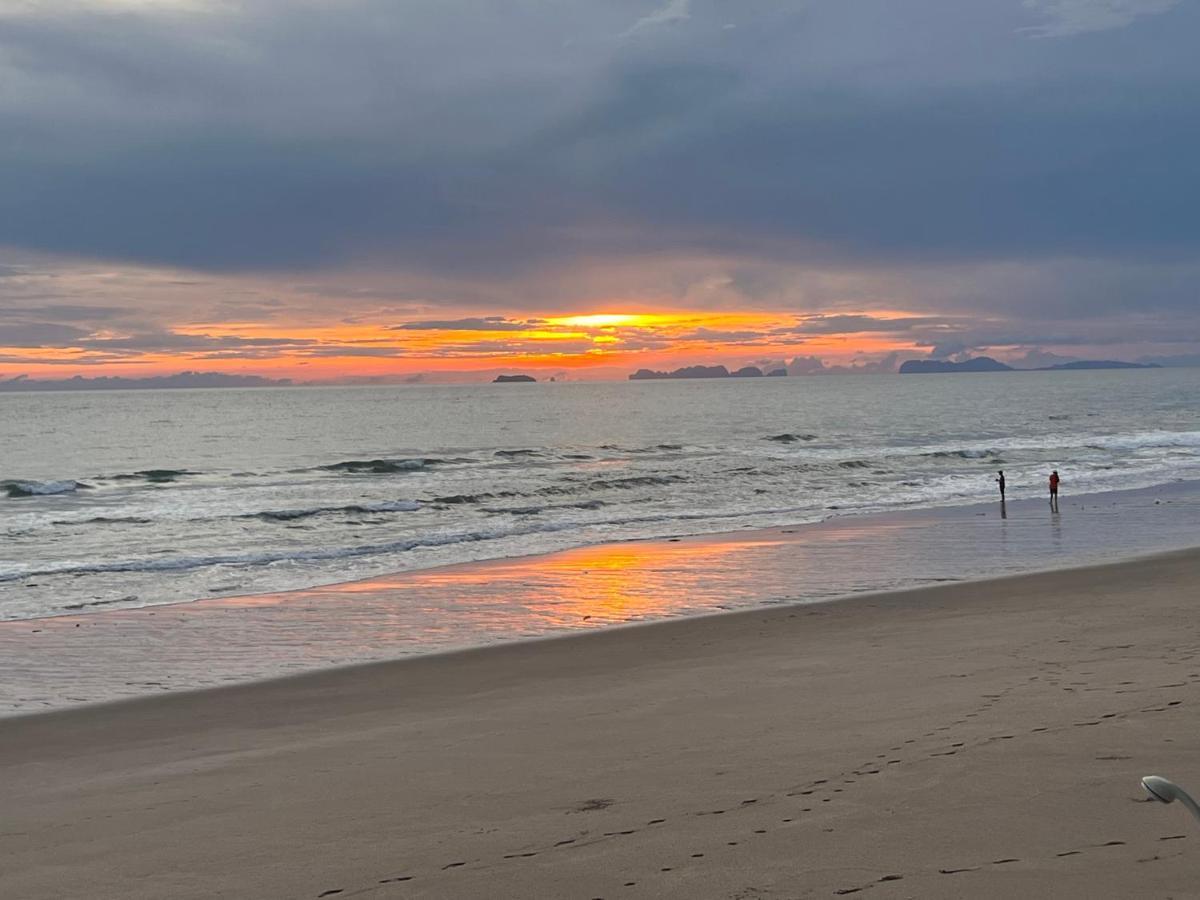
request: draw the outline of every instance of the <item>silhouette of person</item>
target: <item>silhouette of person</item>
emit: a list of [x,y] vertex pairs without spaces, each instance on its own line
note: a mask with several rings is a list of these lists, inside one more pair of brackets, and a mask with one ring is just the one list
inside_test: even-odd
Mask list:
[[998,476],[995,480],[998,485],[1000,494],[1002,501],[1005,499],[1006,479],[1003,470],[998,470]]
[[1053,510],[1057,512],[1058,506],[1058,490],[1060,479],[1058,472],[1055,470],[1049,475],[1049,483],[1050,503]]

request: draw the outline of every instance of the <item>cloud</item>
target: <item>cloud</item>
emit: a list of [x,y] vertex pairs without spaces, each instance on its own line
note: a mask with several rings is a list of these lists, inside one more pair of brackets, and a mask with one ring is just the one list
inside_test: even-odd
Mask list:
[[1024,6],[1040,13],[1048,20],[1044,25],[1020,29],[1033,37],[1068,37],[1080,34],[1124,28],[1142,16],[1163,14],[1175,8],[1180,0],[1024,0]]
[[1048,367],[1080,360],[1077,356],[1062,355],[1034,348],[1029,350],[1022,355],[1008,358],[1008,362],[1019,368],[1035,368]]
[[677,335],[672,335],[670,340],[688,342],[697,341],[715,343],[733,343],[737,344],[752,343],[770,339],[770,334],[765,332],[745,330],[724,330],[699,327],[692,331]]
[[49,347],[73,344],[89,335],[90,331],[68,325],[48,323],[31,323],[10,325],[0,324],[0,347],[19,348],[34,348]]
[[[927,347],[952,338],[972,347],[1085,347],[1120,339],[1165,345],[1199,332],[1200,224],[1187,202],[1200,191],[1200,132],[1190,126],[1200,100],[1199,5],[1153,0],[987,0],[741,2],[735,30],[712,4],[640,0],[503,5],[459,0],[345,0],[336,4],[254,0],[183,5],[145,2],[0,3],[0,132],[22,136],[0,144],[0,320],[41,341],[49,324],[104,328],[106,355],[150,352],[269,353],[270,346],[223,344],[211,322],[272,322],[271,334],[351,323],[405,332],[532,331],[529,315],[617,309],[775,310],[798,318],[774,339],[854,334]],[[737,324],[711,329],[729,341],[758,341]],[[1039,36],[1094,33],[1089,40],[1014,40],[1016,31]],[[664,347],[661,335],[628,335],[650,352]],[[338,348],[313,340],[291,346],[326,355]]]
[[58,321],[87,322],[108,320],[129,314],[134,310],[129,307],[75,305],[71,304],[53,304],[36,307],[0,307],[0,318],[22,318],[49,319]]
[[915,330],[946,329],[961,327],[963,323],[956,324],[942,317],[924,316],[912,316],[885,318],[864,314],[840,315],[824,315],[804,316],[798,324],[785,331],[806,334],[883,333],[911,332]]
[[951,340],[935,343],[929,350],[929,357],[935,359],[945,359],[965,355],[968,351],[972,349],[971,345],[961,340]]
[[92,351],[113,352],[133,352],[137,353],[215,349],[232,349],[240,352],[255,348],[270,348],[274,349],[306,346],[314,342],[306,339],[265,337],[214,336],[203,334],[184,334],[166,331],[140,333],[125,337],[89,337],[71,340],[71,345]]
[[789,375],[806,375],[819,373],[825,369],[824,361],[816,356],[807,356],[805,357],[795,357],[786,367]]
[[646,16],[639,19],[623,33],[621,37],[629,37],[641,31],[665,25],[675,24],[687,21],[691,18],[690,4],[692,0],[667,0],[665,5]]
[[533,330],[541,326],[535,323],[512,321],[502,316],[491,316],[487,317],[469,318],[453,320],[435,320],[408,322],[400,325],[391,326],[391,330],[426,331],[448,331],[459,330],[493,332],[515,332]]
[[[23,137],[0,148],[0,241],[42,251],[225,272],[321,272],[360,262],[423,275],[517,281],[548,268],[644,255],[725,255],[819,264],[1188,255],[1200,242],[1200,227],[1178,200],[1200,188],[1200,136],[1182,126],[1200,98],[1191,34],[1200,26],[1195,9],[1180,4],[1148,53],[1139,29],[1114,30],[1103,47],[1090,42],[1014,42],[1011,35],[1030,12],[1014,2],[966,6],[949,0],[813,2],[800,9],[753,0],[735,31],[697,27],[679,42],[585,40],[581,35],[618,32],[635,6],[567,0],[543,9],[491,10],[465,0],[305,4],[247,0],[199,15],[139,6],[116,13],[97,7],[24,3],[5,14],[0,34],[0,129]],[[1104,21],[1150,10],[1149,3],[1079,4],[1037,7],[1055,22]],[[639,32],[692,15],[686,3],[675,0],[636,20]]]

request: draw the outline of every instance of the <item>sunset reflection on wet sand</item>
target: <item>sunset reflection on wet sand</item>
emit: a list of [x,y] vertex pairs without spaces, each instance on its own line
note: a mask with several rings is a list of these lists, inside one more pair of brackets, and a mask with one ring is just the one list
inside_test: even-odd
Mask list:
[[190,603],[0,623],[0,655],[6,660],[6,678],[0,686],[0,715],[148,694],[240,682],[341,665],[362,663],[593,629],[790,602],[816,602],[854,594],[1086,563],[1175,548],[1200,526],[1200,491],[1183,485],[1167,494],[1161,489],[1098,495],[1063,502],[1061,515],[1049,516],[1041,502],[1010,502],[1006,519],[989,505],[833,520],[816,525],[732,534],[592,546],[549,554],[416,571],[302,591],[202,600]]

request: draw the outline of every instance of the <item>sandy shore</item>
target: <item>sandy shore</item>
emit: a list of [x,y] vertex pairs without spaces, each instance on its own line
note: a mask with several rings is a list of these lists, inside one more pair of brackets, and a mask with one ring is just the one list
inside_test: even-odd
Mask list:
[[1107,566],[871,596],[840,603],[741,612],[319,673],[290,679],[0,721],[0,897],[141,897],[782,898],[864,893],[872,897],[1178,897],[1196,894],[1200,830],[1179,807],[1140,802],[1139,775],[1159,773],[1200,789],[1196,684],[1200,677],[1200,551]]

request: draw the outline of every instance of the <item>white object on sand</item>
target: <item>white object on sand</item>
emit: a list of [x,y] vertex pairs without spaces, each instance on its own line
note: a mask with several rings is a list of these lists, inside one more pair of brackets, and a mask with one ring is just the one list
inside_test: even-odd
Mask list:
[[1141,781],[1143,787],[1152,799],[1165,803],[1170,803],[1178,799],[1189,810],[1196,819],[1200,822],[1200,807],[1188,793],[1168,779],[1158,776],[1153,775],[1143,777]]

